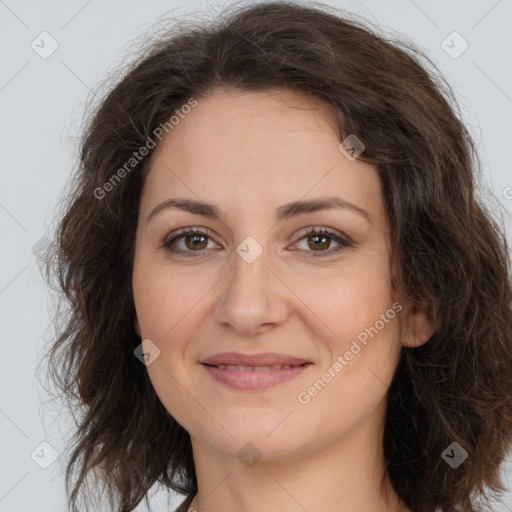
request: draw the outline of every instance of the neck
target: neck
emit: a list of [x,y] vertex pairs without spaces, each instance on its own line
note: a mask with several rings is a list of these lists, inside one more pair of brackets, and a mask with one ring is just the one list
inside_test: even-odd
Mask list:
[[314,449],[297,451],[292,458],[273,460],[263,458],[254,465],[247,467],[234,455],[222,453],[192,436],[192,442],[198,487],[198,492],[189,509],[199,512],[258,512],[265,510],[270,512],[285,510],[316,512],[328,510],[335,512],[359,512],[366,509],[375,512],[410,512],[395,492],[385,471],[382,444],[383,423],[376,421],[369,421],[333,444],[315,443]]

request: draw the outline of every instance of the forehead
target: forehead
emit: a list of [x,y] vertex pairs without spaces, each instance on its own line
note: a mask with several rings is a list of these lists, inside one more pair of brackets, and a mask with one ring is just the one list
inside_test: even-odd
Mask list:
[[144,197],[151,202],[165,199],[170,195],[188,196],[226,203],[262,204],[272,202],[283,203],[301,198],[306,195],[308,199],[337,192],[347,200],[378,209],[380,205],[380,187],[374,167],[359,160],[349,161],[338,149],[340,141],[332,112],[328,106],[318,99],[279,89],[257,92],[251,92],[229,89],[218,89],[206,97],[197,100],[197,105],[184,115],[156,148],[151,161]]
[[291,91],[278,89],[256,92],[219,88],[204,98],[200,99],[190,113],[184,116],[157,148],[156,154],[167,151],[175,153],[175,158],[181,161],[199,160],[203,159],[227,162],[241,158],[245,160],[244,168],[250,165],[249,158],[257,158],[259,162],[270,160],[281,153],[289,157],[295,152],[297,160],[306,153],[314,157],[318,152],[325,151],[327,145],[336,145],[337,138],[332,114],[328,107],[317,99],[299,95]]

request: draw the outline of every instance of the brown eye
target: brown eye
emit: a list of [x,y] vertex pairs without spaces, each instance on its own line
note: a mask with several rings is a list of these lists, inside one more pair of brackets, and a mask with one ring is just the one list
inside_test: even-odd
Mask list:
[[[304,251],[308,257],[327,257],[340,252],[348,247],[352,247],[353,245],[350,239],[343,237],[324,228],[325,229],[313,229],[303,235],[296,244],[300,250]],[[333,242],[338,243],[338,247],[328,250]],[[300,247],[302,240],[306,240],[306,247]]]
[[180,255],[194,257],[202,254],[202,251],[208,249],[208,242],[213,240],[209,234],[197,229],[185,229],[171,234],[161,246],[171,253]]
[[[308,241],[308,246],[312,249],[318,249],[325,250],[329,248],[330,242],[333,238],[327,235],[315,235],[313,236],[309,236],[307,237]],[[312,244],[310,241],[313,240]]]
[[197,234],[193,235],[188,235],[184,237],[186,247],[193,250],[196,249],[202,249],[206,248],[207,243],[204,242],[206,241],[208,237],[204,235],[200,234]]

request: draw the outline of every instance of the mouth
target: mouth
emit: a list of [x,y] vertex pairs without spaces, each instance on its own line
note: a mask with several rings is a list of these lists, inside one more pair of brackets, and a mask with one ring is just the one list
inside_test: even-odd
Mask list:
[[312,363],[309,360],[289,355],[269,352],[252,354],[247,354],[236,352],[226,352],[210,356],[201,361],[202,364],[214,366],[238,366],[254,368],[261,368],[277,366],[300,366],[307,363]]
[[235,365],[231,364],[227,364],[211,365],[205,364],[205,366],[209,366],[223,370],[236,370],[244,372],[249,372],[253,371],[258,372],[265,372],[277,370],[287,370],[304,366],[308,365],[313,363],[305,363],[298,365],[293,365],[287,364],[281,365],[259,366]]
[[289,381],[299,376],[313,363],[304,359],[278,354],[269,353],[252,355],[247,355],[236,353],[225,353],[213,356],[201,362],[202,366],[215,381],[233,389],[247,391],[258,391],[267,389]]

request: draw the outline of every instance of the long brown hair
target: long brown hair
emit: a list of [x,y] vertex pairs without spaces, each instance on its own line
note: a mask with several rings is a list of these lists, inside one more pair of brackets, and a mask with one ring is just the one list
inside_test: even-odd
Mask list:
[[[471,137],[462,122],[452,90],[426,57],[410,44],[388,39],[376,29],[319,3],[269,2],[233,8],[212,22],[175,26],[143,52],[96,108],[83,136],[79,166],[58,227],[48,275],[64,293],[68,311],[49,354],[50,376],[79,418],[66,473],[69,504],[75,512],[80,489],[96,494],[101,480],[114,511],[131,512],[156,482],[185,495],[184,510],[198,490],[189,435],[168,413],[156,395],[145,368],[133,354],[141,341],[133,329],[135,313],[131,285],[132,261],[139,202],[151,152],[128,169],[125,164],[177,110],[193,98],[198,102],[216,87],[232,87],[249,91],[283,87],[324,100],[336,117],[340,140],[353,133],[367,146],[360,159],[377,167],[391,228],[392,285],[414,303],[427,307],[439,327],[427,343],[417,348],[404,348],[390,388],[384,436],[384,452],[393,487],[405,503],[415,512],[474,510],[480,499],[488,500],[488,491],[503,492],[499,469],[512,440],[512,303],[509,254],[503,230],[476,195],[475,177],[480,165]],[[470,455],[454,470],[440,455],[455,441]],[[86,480],[90,475],[97,477],[91,488]]]

